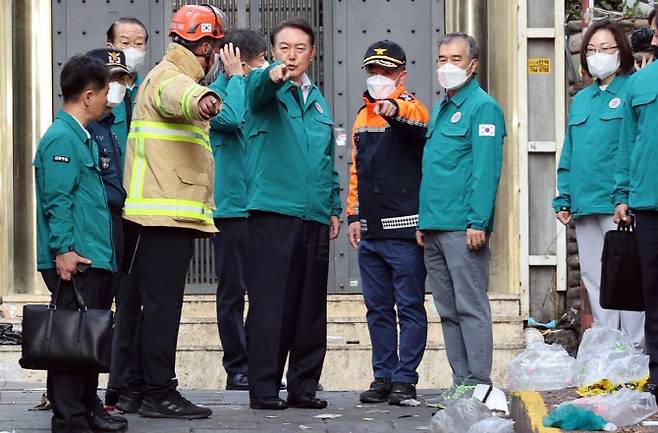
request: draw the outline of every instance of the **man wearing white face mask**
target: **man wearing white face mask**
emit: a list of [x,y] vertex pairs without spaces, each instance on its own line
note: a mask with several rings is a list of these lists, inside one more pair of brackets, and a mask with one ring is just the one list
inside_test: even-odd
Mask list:
[[[97,58],[104,63],[109,73],[109,88],[107,98],[107,106],[104,113],[99,119],[88,124],[87,129],[98,146],[100,172],[111,217],[111,231],[117,268],[117,272],[113,273],[110,283],[112,290],[112,295],[116,298],[117,306],[120,302],[119,289],[121,281],[121,267],[124,257],[126,239],[122,214],[125,201],[127,194],[123,186],[123,150],[113,129],[115,118],[112,109],[123,104],[126,89],[126,85],[129,75],[129,71],[126,65],[124,52],[114,49],[96,49],[86,53],[91,57]],[[106,394],[106,405],[113,406],[116,401],[111,396],[108,401],[107,394],[113,394],[110,390]],[[116,344],[112,344],[114,353]],[[142,307],[138,303],[137,308]],[[113,388],[109,384],[108,389]]]
[[127,193],[123,186],[123,167],[121,163],[121,150],[116,135],[111,131],[114,120],[112,109],[123,102],[129,72],[126,66],[124,53],[120,50],[110,49],[96,49],[87,53],[87,55],[101,60],[106,66],[110,74],[109,87],[107,98],[107,107],[103,116],[97,120],[89,123],[87,128],[98,146],[101,174],[112,219],[112,233],[115,251],[116,262],[120,263],[123,259],[124,243],[122,219],[122,213]]
[[498,103],[480,87],[475,77],[478,66],[478,48],[475,39],[463,33],[449,34],[440,42],[437,73],[439,82],[447,91],[447,97],[434,108],[428,128],[426,144],[423,159],[423,174],[420,191],[418,244],[425,246],[424,254],[429,284],[433,294],[434,302],[441,319],[447,354],[453,373],[453,386],[440,397],[439,403],[452,398],[469,397],[476,384],[490,384],[493,345],[491,312],[487,294],[490,256],[488,242],[493,226],[494,206],[502,162],[502,144],[506,134],[503,113]]
[[[120,410],[128,413],[137,411],[140,400],[139,395],[134,389],[140,389],[143,381],[139,368],[129,368],[129,365],[139,365],[135,359],[138,351],[132,349],[142,306],[138,289],[132,285],[128,273],[132,256],[123,251],[133,252],[137,236],[137,225],[125,219],[123,227],[124,239],[124,247],[120,254],[124,259],[117,263],[118,272],[114,277],[115,281],[116,323],[113,336],[111,369],[105,395],[105,403],[108,408],[116,406]],[[148,33],[143,23],[136,18],[122,17],[115,21],[107,30],[107,48],[122,50],[125,57],[126,67],[130,73],[126,79],[125,95],[122,101],[113,108],[114,121],[112,131],[116,137],[121,151],[120,162],[122,172],[125,161],[125,151],[138,89],[143,80],[138,71],[145,59]]]
[[[138,72],[139,68],[144,64],[148,39],[148,33],[144,24],[136,18],[130,17],[122,17],[110,25],[106,33],[107,38],[106,47],[124,51],[126,65],[130,73],[126,82],[126,92],[123,103],[113,108],[115,122],[112,128],[118,139],[121,148],[125,153],[127,138],[138,89],[143,79]],[[124,160],[122,156],[122,164]]]
[[[372,347],[372,364],[374,379],[369,389],[359,395],[362,403],[377,403],[387,401],[392,405],[399,405],[402,401],[416,398],[417,369],[425,350],[427,331],[427,319],[424,306],[425,284],[425,272],[422,249],[415,242],[418,214],[418,190],[421,178],[421,164],[428,118],[427,108],[403,87],[407,76],[405,53],[399,45],[391,41],[386,40],[373,43],[367,50],[363,63],[367,75],[366,84],[367,90],[363,95],[364,106],[358,112],[353,128],[352,160],[347,211],[350,243],[357,250],[368,326]],[[400,323],[400,332],[398,337],[398,318]]]

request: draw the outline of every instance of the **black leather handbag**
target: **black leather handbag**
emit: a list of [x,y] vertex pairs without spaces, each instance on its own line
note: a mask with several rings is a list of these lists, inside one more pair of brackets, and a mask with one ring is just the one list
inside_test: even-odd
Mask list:
[[635,235],[631,225],[624,226],[620,224],[617,230],[608,231],[605,236],[602,257],[602,264],[600,290],[600,304],[602,308],[620,310],[645,311],[641,271],[638,250]]
[[22,332],[22,356],[19,362],[24,369],[70,371],[88,371],[109,372],[113,321],[112,310],[88,309],[85,304],[73,278],[72,285],[78,305],[78,310],[60,308],[56,306],[60,293],[63,289],[61,279],[58,285],[53,302],[47,305],[25,305],[23,309]]

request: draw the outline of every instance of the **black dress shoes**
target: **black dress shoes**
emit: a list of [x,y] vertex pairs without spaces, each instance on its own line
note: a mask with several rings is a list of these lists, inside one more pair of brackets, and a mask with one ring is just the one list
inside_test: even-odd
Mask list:
[[239,373],[235,375],[228,377],[226,386],[226,390],[238,390],[242,391],[249,390],[248,376],[244,373]]
[[314,397],[304,396],[288,395],[287,403],[289,407],[295,408],[306,409],[322,409],[326,408],[328,404],[326,400],[319,399]]
[[288,408],[288,403],[284,400],[277,397],[271,397],[269,398],[252,398],[250,401],[250,408],[254,409],[263,410],[283,410]]
[[127,428],[127,421],[124,417],[112,416],[103,409],[100,409],[89,413],[87,417],[90,428],[93,432],[124,432]]

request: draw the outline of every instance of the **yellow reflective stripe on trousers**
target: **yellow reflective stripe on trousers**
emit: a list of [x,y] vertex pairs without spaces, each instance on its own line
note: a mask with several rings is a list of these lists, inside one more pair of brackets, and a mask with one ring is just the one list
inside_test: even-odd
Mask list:
[[166,117],[170,114],[164,109],[161,104],[161,94],[166,86],[173,80],[178,76],[174,76],[161,82],[158,87],[156,92],[155,103],[155,107],[160,114],[164,117]]
[[140,216],[168,216],[174,218],[184,218],[197,220],[207,224],[213,224],[212,210],[203,203],[194,201],[173,199],[149,198],[128,198],[125,203],[124,211],[126,215]]
[[212,152],[208,136],[205,131],[200,128],[190,125],[157,122],[141,121],[132,121],[130,131],[129,138],[148,138],[169,141],[178,141],[195,143],[205,148],[207,151]]

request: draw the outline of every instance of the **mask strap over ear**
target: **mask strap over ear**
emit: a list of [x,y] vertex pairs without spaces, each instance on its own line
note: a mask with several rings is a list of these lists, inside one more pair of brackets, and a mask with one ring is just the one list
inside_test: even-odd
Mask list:
[[[473,64],[473,63],[476,59],[474,58],[470,60],[468,65],[467,66],[466,71],[468,71],[468,70]],[[472,72],[468,73],[469,76],[473,74],[474,71],[470,71]]]
[[405,71],[406,73],[406,70],[402,70],[398,75],[395,80],[396,84],[396,87],[398,87],[402,84],[397,82]]

